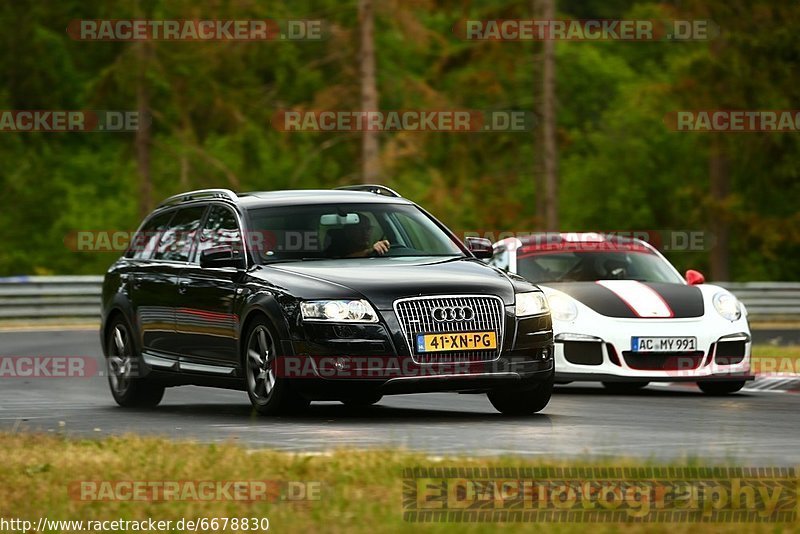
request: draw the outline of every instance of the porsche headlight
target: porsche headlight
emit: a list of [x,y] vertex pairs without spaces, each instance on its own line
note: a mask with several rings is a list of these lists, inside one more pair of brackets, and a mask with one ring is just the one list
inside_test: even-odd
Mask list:
[[517,317],[521,317],[537,315],[550,312],[547,300],[542,292],[528,292],[526,293],[519,293],[515,295],[516,301],[515,312]]
[[370,304],[365,300],[317,300],[313,301],[305,301],[300,304],[303,320],[318,321],[345,322],[374,323],[378,321],[377,314]]
[[549,295],[548,300],[550,306],[553,319],[561,321],[572,321],[576,319],[578,312],[578,310],[572,298],[560,293]]
[[717,312],[724,318],[730,321],[736,321],[742,316],[742,307],[738,300],[732,294],[725,292],[720,292],[715,294],[712,300],[714,306]]

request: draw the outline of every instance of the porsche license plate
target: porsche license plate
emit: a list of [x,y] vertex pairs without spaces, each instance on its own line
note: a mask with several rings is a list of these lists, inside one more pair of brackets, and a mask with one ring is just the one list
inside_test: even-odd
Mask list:
[[693,351],[697,350],[697,342],[696,337],[631,337],[631,351],[636,352],[674,352]]
[[496,332],[465,332],[461,333],[421,334],[416,335],[416,347],[418,353],[445,351],[461,351],[497,349],[497,343]]

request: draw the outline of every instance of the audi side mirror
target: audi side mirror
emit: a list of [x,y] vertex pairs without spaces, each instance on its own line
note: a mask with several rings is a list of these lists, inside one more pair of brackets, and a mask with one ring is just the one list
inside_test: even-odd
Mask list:
[[211,268],[234,267],[238,269],[245,269],[245,262],[243,256],[240,251],[228,246],[221,246],[203,250],[200,255],[200,268]]
[[465,237],[465,243],[469,251],[473,253],[478,259],[490,259],[493,255],[493,249],[491,241],[485,238],[471,237]]
[[704,275],[700,272],[696,270],[690,270],[692,269],[686,271],[685,278],[689,285],[697,285],[704,284],[705,280]]

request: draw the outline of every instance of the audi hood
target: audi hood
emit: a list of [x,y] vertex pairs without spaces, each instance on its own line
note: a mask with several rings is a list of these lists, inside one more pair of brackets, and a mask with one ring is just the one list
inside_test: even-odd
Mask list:
[[302,277],[304,287],[311,283],[314,290],[322,294],[312,295],[305,289],[308,298],[353,296],[352,291],[358,292],[380,309],[389,310],[396,299],[424,295],[470,294],[499,296],[507,306],[514,304],[514,292],[536,291],[538,287],[515,275],[508,275],[473,258],[391,257],[376,257],[283,263],[264,266],[262,278],[278,285],[291,284],[293,278]]

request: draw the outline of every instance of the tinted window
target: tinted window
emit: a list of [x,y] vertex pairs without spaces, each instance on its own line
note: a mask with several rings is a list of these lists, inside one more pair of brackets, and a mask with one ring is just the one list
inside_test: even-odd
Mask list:
[[192,251],[192,247],[195,243],[201,220],[206,208],[205,206],[197,206],[178,210],[170,223],[169,227],[163,234],[152,257],[153,259],[175,261],[188,261]]
[[265,261],[278,261],[310,259],[340,259],[369,256],[375,242],[384,240],[390,242],[390,250],[384,255],[391,257],[446,256],[463,256],[463,252],[453,240],[425,214],[415,206],[403,204],[365,204],[319,205],[261,208],[250,210],[251,232],[260,238],[261,246],[252,246]]
[[508,272],[510,265],[510,256],[508,251],[504,247],[496,248],[493,256],[488,262],[489,264]]
[[676,275],[666,262],[654,254],[628,251],[608,251],[586,252],[564,251],[527,254],[519,254],[517,260],[517,270],[520,275],[535,283],[610,280],[636,280],[650,282],[682,283],[682,279]]
[[169,212],[162,213],[151,218],[142,228],[137,234],[132,242],[131,246],[126,255],[126,257],[137,259],[148,259],[152,254],[162,234],[168,227],[170,220],[175,213],[173,210]]
[[223,206],[217,205],[213,205],[211,209],[205,225],[200,234],[198,245],[198,252],[195,258],[195,262],[199,262],[199,256],[202,251],[220,246],[231,246],[237,249],[241,249],[241,233],[236,216],[231,210]]

